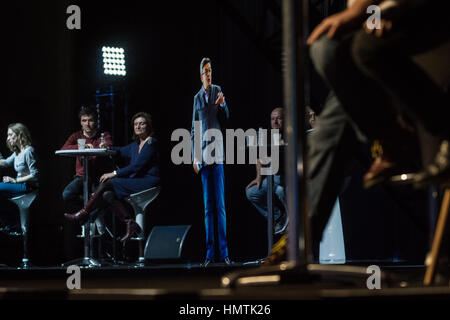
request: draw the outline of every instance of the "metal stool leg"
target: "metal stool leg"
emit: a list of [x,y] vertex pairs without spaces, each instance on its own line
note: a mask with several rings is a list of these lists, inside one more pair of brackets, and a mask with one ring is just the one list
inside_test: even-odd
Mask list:
[[113,240],[113,257],[115,263],[117,261],[117,257],[116,236],[116,220],[114,215],[113,213],[112,218]]
[[37,191],[32,191],[32,192],[22,195],[14,197],[8,200],[12,202],[18,207],[19,211],[21,226],[23,241],[23,254],[22,263],[19,268],[24,269],[31,267],[31,265],[29,262],[29,236],[28,232],[30,227],[30,207],[37,195]]
[[428,286],[431,285],[434,279],[436,269],[436,265],[438,260],[443,236],[445,232],[450,204],[450,189],[447,188],[445,191],[443,201],[441,207],[439,216],[436,227],[433,241],[431,251],[427,257],[425,263],[427,267],[424,280],[424,285]]
[[143,265],[143,264],[145,260],[144,255],[143,244],[144,240],[143,238],[139,240],[139,257],[138,262]]
[[143,267],[145,259],[144,258],[144,252],[143,243],[145,238],[144,235],[145,225],[144,212],[136,214],[136,221],[141,228],[141,233],[137,236],[138,242],[138,254],[139,252],[138,262],[136,265],[137,268],[138,266]]
[[149,204],[154,201],[159,194],[161,187],[157,186],[131,195],[125,199],[132,207],[134,211],[135,215],[135,219],[136,223],[140,226],[141,230],[140,234],[130,239],[133,240],[138,241],[138,252],[139,256],[137,262],[132,265],[136,268],[144,267],[145,258],[144,254],[145,236],[145,215],[146,209]]
[[28,249],[28,238],[29,222],[30,218],[29,213],[30,212],[29,208],[21,208],[19,209],[20,215],[21,227],[23,238],[23,252],[22,265],[19,267],[25,269],[29,267],[30,267]]

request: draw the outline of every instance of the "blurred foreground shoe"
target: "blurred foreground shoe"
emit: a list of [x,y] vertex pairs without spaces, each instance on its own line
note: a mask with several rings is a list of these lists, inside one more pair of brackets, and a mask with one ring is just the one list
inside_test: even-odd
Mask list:
[[273,246],[269,257],[265,259],[264,263],[261,265],[266,266],[277,265],[284,261],[286,261],[287,257],[287,234],[284,234]]
[[434,161],[427,168],[416,175],[414,179],[414,188],[423,188],[431,184],[439,185],[443,187],[450,187],[450,152],[449,141],[445,140],[440,144],[440,147]]
[[404,171],[396,162],[386,158],[381,157],[377,157],[372,164],[370,168],[366,173],[363,178],[363,185],[365,189],[370,188],[387,180],[392,176],[400,174]]
[[409,135],[410,134],[400,133],[397,138],[380,140],[375,140],[371,148],[372,157],[374,160],[369,169],[363,177],[363,187],[367,189],[384,182],[391,179],[391,177],[403,174],[406,172],[413,172],[417,170],[414,164],[414,159],[411,155],[417,154],[417,144]]

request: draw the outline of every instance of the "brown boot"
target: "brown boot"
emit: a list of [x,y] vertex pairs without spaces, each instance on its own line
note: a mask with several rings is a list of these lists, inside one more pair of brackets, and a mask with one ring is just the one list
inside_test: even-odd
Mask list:
[[127,219],[126,222],[126,232],[124,236],[122,237],[120,241],[123,242],[124,242],[131,238],[133,235],[138,234],[141,232],[141,229],[139,225],[132,219]]
[[99,198],[100,194],[99,192],[95,192],[89,200],[85,207],[83,208],[79,211],[73,214],[65,213],[64,215],[67,220],[80,222],[80,224],[84,224],[89,217],[89,213],[93,210],[98,198]]
[[127,240],[133,236],[135,234],[141,232],[141,229],[137,223],[132,219],[131,215],[127,209],[121,201],[115,200],[113,203],[113,210],[115,214],[119,219],[120,220],[126,224],[126,231],[125,235],[121,238],[122,243],[123,242]]

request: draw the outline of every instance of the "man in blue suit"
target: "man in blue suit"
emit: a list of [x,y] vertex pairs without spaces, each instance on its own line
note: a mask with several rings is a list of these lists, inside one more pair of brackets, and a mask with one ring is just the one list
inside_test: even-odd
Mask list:
[[[222,135],[214,135],[209,137],[208,130],[210,133],[216,130],[222,131],[222,126],[219,119],[222,114],[227,120],[229,117],[229,110],[220,87],[216,85],[212,84],[212,75],[211,60],[208,58],[203,58],[200,64],[200,77],[202,84],[201,88],[194,98],[191,134],[191,142],[194,172],[200,173],[203,187],[203,194],[205,210],[205,221],[206,243],[207,255],[203,266],[208,266],[211,262],[218,261],[222,261],[229,265],[231,263],[228,256],[228,252],[226,234],[226,216],[224,192],[223,145]],[[219,248],[220,257],[217,261],[215,258],[214,222],[214,214],[217,218]],[[201,137],[199,142],[193,137]]]

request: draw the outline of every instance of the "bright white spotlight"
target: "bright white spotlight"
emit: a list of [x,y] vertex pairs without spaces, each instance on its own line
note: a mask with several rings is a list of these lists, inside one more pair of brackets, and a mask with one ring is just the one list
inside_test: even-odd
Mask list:
[[103,62],[104,74],[108,75],[121,76],[126,76],[125,57],[125,52],[123,48],[112,47],[106,46],[102,46],[102,52]]

